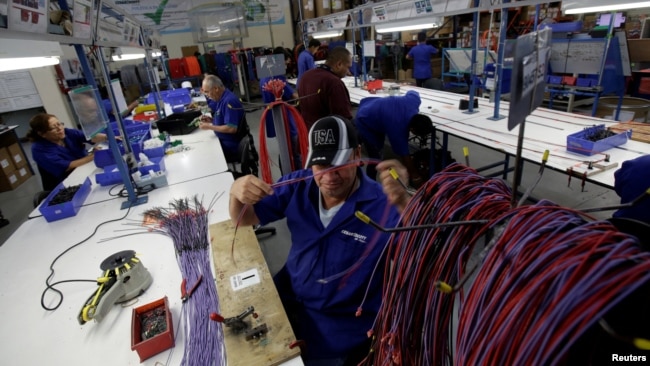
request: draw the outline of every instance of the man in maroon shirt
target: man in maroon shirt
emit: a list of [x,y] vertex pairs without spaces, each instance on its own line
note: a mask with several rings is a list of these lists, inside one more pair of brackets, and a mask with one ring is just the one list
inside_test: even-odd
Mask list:
[[348,91],[341,78],[345,77],[352,63],[352,57],[350,52],[344,47],[337,47],[330,51],[324,64],[319,66],[304,73],[301,77],[298,83],[298,93],[300,97],[299,108],[308,130],[319,119],[326,116],[335,115],[339,115],[349,120],[352,120],[352,114],[349,95]]

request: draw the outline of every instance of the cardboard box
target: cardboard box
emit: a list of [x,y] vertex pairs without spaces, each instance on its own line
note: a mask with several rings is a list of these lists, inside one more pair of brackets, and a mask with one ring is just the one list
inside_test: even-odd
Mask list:
[[11,156],[13,163],[16,168],[20,168],[28,165],[27,160],[21,149],[19,144],[18,143],[14,143],[7,148],[9,153]]
[[18,175],[20,183],[21,184],[25,182],[27,180],[32,176],[32,174],[29,168],[30,167],[25,166],[23,167],[21,167],[16,170],[16,174]]
[[12,172],[1,174],[0,177],[0,192],[9,191],[14,189],[18,187],[22,183],[16,171],[10,171]]
[[0,168],[5,175],[7,175],[12,172],[15,171],[15,166],[12,159],[10,154],[7,148],[0,148]]

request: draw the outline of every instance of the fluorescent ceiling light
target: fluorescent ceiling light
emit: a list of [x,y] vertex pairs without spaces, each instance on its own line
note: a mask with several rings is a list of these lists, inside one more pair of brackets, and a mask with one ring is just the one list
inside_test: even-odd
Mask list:
[[327,38],[338,37],[342,35],[343,34],[343,30],[335,30],[331,31],[326,31],[313,33],[312,36],[314,38],[320,38],[318,39]]
[[151,51],[150,49],[151,57],[160,57],[162,56],[162,52],[158,49],[152,49]]
[[112,61],[121,61],[130,60],[141,59],[145,57],[145,50],[137,48],[129,47],[118,47],[112,57]]
[[441,18],[437,17],[433,17],[426,20],[422,19],[415,21],[408,19],[399,21],[395,21],[383,23],[379,23],[375,25],[375,30],[379,33],[386,33],[403,31],[418,30],[433,28],[438,27],[441,23]]
[[58,42],[29,40],[0,39],[0,71],[6,71],[26,69],[45,66],[55,65],[59,63],[59,57],[63,55],[62,50]]
[[0,59],[0,71],[9,71],[25,69],[47,66],[56,65],[60,62],[58,57],[32,57],[28,58],[16,58]]
[[562,9],[565,14],[574,14],[613,11],[618,11],[648,7],[650,7],[650,1],[632,0],[625,0],[620,3],[615,3],[615,0],[588,0],[590,1],[581,0],[569,1],[562,1]]

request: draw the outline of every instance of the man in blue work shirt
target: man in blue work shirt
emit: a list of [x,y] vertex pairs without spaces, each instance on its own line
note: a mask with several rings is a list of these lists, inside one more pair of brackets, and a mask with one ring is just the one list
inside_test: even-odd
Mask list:
[[316,68],[314,57],[313,55],[317,52],[321,44],[321,42],[317,39],[311,39],[308,44],[308,47],[300,53],[297,61],[298,65],[298,72],[297,79],[299,80],[302,75],[307,71]]
[[416,80],[416,84],[419,88],[423,86],[424,81],[432,77],[431,57],[439,52],[435,47],[426,44],[426,32],[419,32],[417,37],[418,39],[418,44],[411,49],[406,56],[407,59],[413,59],[414,68],[413,71],[413,76]]
[[199,128],[213,130],[215,134],[219,139],[227,161],[238,161],[238,146],[240,142],[245,135],[244,131],[240,131],[239,126],[244,119],[245,113],[243,106],[237,97],[229,90],[225,87],[223,83],[217,76],[212,75],[208,75],[204,77],[202,85],[202,91],[210,100],[215,101],[207,103],[211,108],[212,116],[202,116]]
[[[361,99],[355,119],[355,125],[358,131],[369,158],[382,160],[385,139],[387,135],[392,149],[401,160],[407,168],[413,185],[418,186],[424,181],[415,167],[410,155],[408,142],[410,130],[432,132],[432,121],[426,116],[418,114],[421,101],[419,94],[411,89],[403,96],[391,96],[382,98],[372,97]],[[375,179],[376,175],[375,165],[369,164],[366,169],[367,174],[371,179]]]
[[[355,218],[355,211],[361,211],[383,226],[394,227],[409,198],[408,193],[388,172],[389,168],[396,168],[400,177],[407,177],[406,169],[396,161],[387,161],[378,166],[382,176],[382,185],[369,179],[359,167],[360,149],[354,127],[350,122],[339,116],[329,116],[316,121],[309,133],[309,152],[306,162],[306,169],[293,172],[281,178],[274,188],[252,175],[239,178],[233,183],[230,193],[230,216],[233,221],[237,221],[246,205],[252,205],[252,209],[246,209],[240,220],[239,225],[266,224],[286,217],[291,236],[292,244],[285,266],[274,278],[277,287],[297,338],[306,341],[306,352],[302,355],[307,365],[356,365],[369,351],[367,333],[372,327],[381,302],[381,281],[385,263],[381,253],[390,237]],[[357,308],[363,305],[363,311],[356,317]],[[376,264],[376,274],[372,275]]]

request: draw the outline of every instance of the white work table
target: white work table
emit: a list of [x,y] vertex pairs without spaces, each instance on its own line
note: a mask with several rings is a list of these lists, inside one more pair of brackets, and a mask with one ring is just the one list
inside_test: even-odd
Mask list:
[[[217,199],[209,214],[210,225],[228,220],[228,193],[233,181],[232,173],[222,171],[225,164],[219,143],[213,133],[203,131],[189,136],[182,136],[184,143],[196,144],[195,150],[165,156],[170,184],[148,192],[148,203],[122,210],[121,205],[125,198],[114,198],[83,206],[76,216],[48,223],[43,216],[26,221],[0,248],[0,301],[4,322],[0,330],[0,350],[5,365],[140,365],[138,353],[131,350],[131,331],[132,309],[152,302],[167,296],[173,319],[175,347],[147,359],[142,365],[179,365],[182,359],[185,340],[179,322],[182,305],[180,290],[182,278],[171,237],[149,232],[141,225],[145,211],[154,207],[169,207],[170,201],[198,196],[206,208],[212,199]],[[89,240],[67,252],[54,265],[55,274],[51,282],[78,279],[94,281],[103,275],[100,265],[109,256],[124,250],[133,250],[152,276],[153,282],[144,293],[124,306],[114,304],[101,322],[92,321],[80,326],[77,319],[89,296],[97,290],[96,282],[75,282],[56,285],[65,295],[58,310],[48,311],[42,308],[40,303],[51,262],[64,251],[92,234],[98,225],[109,220],[117,220],[101,226]],[[50,307],[56,303],[57,298],[51,290],[45,297],[45,303]],[[299,357],[290,360],[282,365],[303,365]],[[64,182],[67,187],[80,179],[76,174]],[[106,241],[110,238],[132,233],[141,233]],[[95,192],[96,198],[106,192]]]
[[[189,135],[172,136],[172,141],[181,140],[190,150],[165,155],[164,160],[167,173],[167,180],[169,186],[225,172],[228,168],[219,140],[212,131],[197,129]],[[114,184],[106,186],[101,186],[96,183],[94,178],[95,174],[103,172],[102,168],[96,167],[94,163],[90,162],[74,170],[65,180],[66,187],[84,183],[85,178],[91,176],[92,185],[90,194],[85,201],[84,206],[118,198],[114,195],[119,192],[119,188],[115,188],[109,193]],[[33,218],[42,214],[36,209],[28,217]]]
[[[650,153],[650,144],[631,140],[622,145],[591,156],[577,154],[566,150],[566,141],[567,135],[581,131],[586,127],[603,124],[607,127],[619,122],[558,111],[539,107],[526,118],[522,158],[536,164],[540,164],[544,150],[548,149],[551,153],[546,167],[563,172],[572,167],[576,173],[583,162],[602,160],[605,154],[609,154],[611,162],[617,162],[619,167],[624,162]],[[470,113],[458,109],[459,101],[469,97],[465,95],[410,86],[400,85],[400,95],[404,95],[409,90],[416,90],[420,95],[422,102],[419,112],[430,117],[437,131],[442,132],[445,139],[450,135],[502,152],[513,157],[516,153],[519,128],[515,128],[511,131],[507,130],[509,102],[500,101],[499,115],[507,118],[496,120],[487,119],[494,116],[494,104],[483,98],[478,98],[479,108]],[[348,77],[343,79],[348,89],[352,103],[357,104],[364,98],[389,96],[387,92],[380,92],[373,94],[354,85],[354,78]],[[585,180],[610,188],[614,187],[614,173],[617,167],[590,175]],[[384,83],[388,86],[394,84]]]

